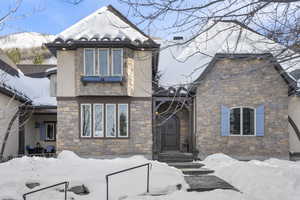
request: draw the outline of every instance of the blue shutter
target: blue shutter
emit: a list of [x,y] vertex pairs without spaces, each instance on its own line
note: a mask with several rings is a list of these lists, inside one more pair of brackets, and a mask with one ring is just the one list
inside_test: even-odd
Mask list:
[[264,136],[264,105],[261,105],[257,107],[256,110],[256,136]]
[[222,105],[221,108],[221,136],[229,136],[230,130],[229,123],[230,109]]
[[40,140],[42,140],[42,141],[46,139],[46,128],[45,130],[46,126],[45,128],[45,124],[46,123],[42,122],[40,124]]

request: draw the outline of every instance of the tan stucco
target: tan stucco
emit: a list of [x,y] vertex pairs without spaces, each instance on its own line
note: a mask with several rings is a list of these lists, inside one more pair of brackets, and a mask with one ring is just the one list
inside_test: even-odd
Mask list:
[[57,51],[57,67],[58,65],[57,74],[57,96],[64,96],[62,97],[71,96],[75,96],[75,63],[76,51],[72,51],[68,50],[70,51]]
[[[0,149],[2,145],[4,137],[10,121],[18,109],[18,107],[21,103],[18,101],[12,99],[12,98],[0,93]],[[4,157],[12,155],[17,155],[18,153],[18,140],[19,126],[18,117],[14,122],[8,139],[6,145],[6,147],[4,153]]]
[[134,92],[133,96],[138,97],[151,97],[152,95],[152,52],[150,51],[135,51],[134,58]]
[[[299,129],[300,127],[300,97],[294,96],[293,96],[289,98],[289,104],[288,109],[289,115],[295,123]],[[290,152],[294,153],[296,152],[300,152],[300,142],[298,138],[291,125],[289,123],[289,138],[290,148]]]

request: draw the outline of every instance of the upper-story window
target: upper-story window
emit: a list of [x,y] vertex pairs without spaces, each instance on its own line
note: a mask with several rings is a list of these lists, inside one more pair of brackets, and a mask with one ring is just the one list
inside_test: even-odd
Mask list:
[[84,51],[84,75],[87,76],[122,76],[123,74],[123,49],[109,48],[85,48]]
[[254,108],[246,107],[235,107],[230,110],[230,134],[233,135],[255,135],[255,110]]

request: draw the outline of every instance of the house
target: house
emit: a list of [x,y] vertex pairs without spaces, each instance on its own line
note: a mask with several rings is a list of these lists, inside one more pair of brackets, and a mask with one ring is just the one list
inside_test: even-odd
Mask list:
[[[32,102],[26,106],[33,113],[19,130],[19,154],[29,153],[26,147],[34,146],[38,143],[45,149],[51,145],[59,152],[63,150],[71,150],[82,156],[123,156],[139,154],[163,161],[181,160],[188,161],[198,157],[203,158],[210,154],[222,152],[240,159],[264,159],[269,157],[288,158],[290,153],[295,154],[300,153],[300,118],[296,108],[300,105],[297,81],[289,66],[300,62],[297,58],[293,62],[282,62],[284,57],[296,54],[287,50],[284,55],[278,56],[277,53],[282,49],[280,45],[260,35],[256,32],[235,21],[222,21],[187,45],[176,36],[177,41],[163,41],[155,40],[141,31],[124,16],[111,5],[100,9],[58,34],[54,40],[45,46],[57,57],[57,66],[47,67],[41,71],[28,73],[30,77],[22,76],[25,83],[31,82],[30,89],[27,93]],[[157,84],[157,75],[159,71],[164,73]],[[211,40],[207,40],[207,35],[219,35]],[[23,71],[31,67],[20,66]],[[44,87],[48,94],[40,92]],[[33,84],[39,81],[46,84]],[[34,95],[31,91],[40,91]],[[238,35],[239,43],[235,43]],[[175,43],[184,43],[179,46]],[[20,117],[20,121],[26,121]]]

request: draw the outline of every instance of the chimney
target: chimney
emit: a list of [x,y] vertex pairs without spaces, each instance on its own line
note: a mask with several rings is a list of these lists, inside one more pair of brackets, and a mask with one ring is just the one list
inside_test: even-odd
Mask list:
[[183,40],[183,36],[174,36],[173,39],[175,41]]

